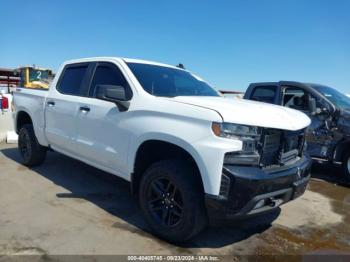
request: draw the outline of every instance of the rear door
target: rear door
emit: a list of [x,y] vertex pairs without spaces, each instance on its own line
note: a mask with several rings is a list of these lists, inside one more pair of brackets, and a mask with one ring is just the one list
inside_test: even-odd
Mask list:
[[78,102],[82,97],[87,96],[87,88],[88,74],[91,69],[91,63],[80,63],[78,64],[72,64],[68,65],[64,68],[58,81],[55,89],[49,91],[48,97],[46,101],[45,109],[46,129],[46,135],[51,147],[59,151],[74,155],[78,153],[76,145],[77,129],[77,117],[79,110],[79,104]]
[[117,173],[121,176],[127,175],[127,155],[130,133],[133,131],[127,129],[125,124],[128,119],[129,111],[120,111],[115,103],[96,99],[96,85],[125,86],[129,91],[129,100],[133,96],[130,87],[121,70],[116,64],[108,62],[100,62],[95,64],[90,82],[89,97],[82,98],[79,102],[79,110],[77,116],[77,148],[81,157],[105,170],[113,173]]

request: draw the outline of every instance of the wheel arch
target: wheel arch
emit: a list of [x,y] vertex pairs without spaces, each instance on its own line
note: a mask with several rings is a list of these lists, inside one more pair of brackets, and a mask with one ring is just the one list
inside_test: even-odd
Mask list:
[[131,175],[131,190],[133,194],[137,193],[139,189],[139,184],[142,176],[145,171],[149,166],[158,161],[174,158],[179,159],[179,158],[189,162],[193,166],[196,171],[194,174],[200,183],[201,189],[205,192],[201,169],[201,165],[199,163],[198,156],[195,156],[194,150],[180,144],[174,143],[160,139],[147,139],[142,142],[137,148],[135,152],[133,164],[133,171]]
[[23,110],[21,110],[16,114],[15,129],[16,133],[18,134],[22,126],[26,124],[32,124],[33,126],[33,121],[29,113]]
[[334,154],[333,160],[336,162],[341,162],[344,155],[347,151],[348,150],[350,150],[350,140],[344,140],[340,142],[339,142],[335,149]]

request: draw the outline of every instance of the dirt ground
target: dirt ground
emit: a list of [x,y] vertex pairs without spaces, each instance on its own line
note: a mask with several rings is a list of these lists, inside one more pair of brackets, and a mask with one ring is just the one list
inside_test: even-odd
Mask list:
[[261,255],[270,255],[267,260],[271,261],[277,255],[297,255],[301,258],[308,254],[350,254],[350,187],[342,183],[334,167],[316,166],[313,170],[313,177],[305,194],[300,198],[283,206],[274,213],[242,221],[228,222],[218,227],[211,227],[189,242],[180,246],[171,245],[154,237],[149,233],[140,213],[135,199],[130,196],[128,183],[80,162],[53,152],[49,153],[46,161],[42,166],[31,169],[21,166],[17,148],[13,145],[0,144],[0,255],[27,255],[34,254],[47,256],[54,255],[114,255],[119,254],[142,255],[209,255],[242,257],[246,256],[247,260],[252,260]]

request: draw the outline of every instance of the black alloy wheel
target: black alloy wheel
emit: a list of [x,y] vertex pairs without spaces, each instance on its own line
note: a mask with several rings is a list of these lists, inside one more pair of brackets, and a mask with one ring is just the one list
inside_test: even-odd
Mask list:
[[24,124],[20,129],[18,137],[18,147],[20,155],[21,155],[23,164],[27,166],[32,166],[39,165],[45,160],[46,156],[47,148],[40,145],[36,137],[34,132],[33,125],[29,124]]
[[148,206],[153,216],[161,225],[171,227],[175,226],[180,222],[183,217],[183,201],[181,193],[173,182],[166,178],[157,178],[152,181],[147,193],[147,198]]
[[24,161],[28,161],[29,157],[30,158],[32,148],[31,150],[31,147],[30,140],[29,136],[27,132],[21,132],[19,135],[18,141],[18,145],[19,149],[21,155],[24,160]]
[[173,243],[180,242],[184,242],[195,236],[205,228],[207,224],[207,216],[204,203],[204,194],[199,175],[193,164],[183,159],[168,159],[166,160],[161,160],[152,164],[143,174],[140,182],[139,191],[139,202],[143,215],[151,230],[154,234],[163,239]]

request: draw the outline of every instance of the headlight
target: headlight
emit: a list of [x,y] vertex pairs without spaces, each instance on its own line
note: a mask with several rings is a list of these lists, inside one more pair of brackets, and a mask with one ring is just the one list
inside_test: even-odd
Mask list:
[[242,125],[229,123],[213,123],[212,125],[212,129],[215,135],[222,137],[229,138],[236,138],[253,137],[258,136],[258,128],[253,126]]
[[243,125],[228,123],[212,123],[212,129],[215,135],[221,137],[233,139],[237,139],[242,141],[242,150],[235,152],[230,152],[225,155],[224,163],[227,164],[250,165],[258,165],[260,160],[260,156],[258,152],[258,145],[260,138],[258,127]]

